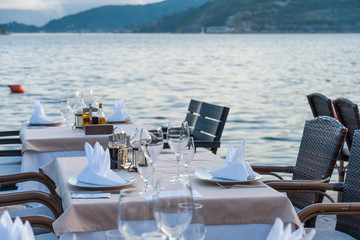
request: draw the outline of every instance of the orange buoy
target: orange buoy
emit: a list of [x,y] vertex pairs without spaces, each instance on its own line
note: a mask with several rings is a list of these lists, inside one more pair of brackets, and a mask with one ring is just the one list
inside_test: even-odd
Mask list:
[[15,85],[8,85],[8,86],[11,90],[13,93],[25,93],[25,91],[21,85],[17,84]]

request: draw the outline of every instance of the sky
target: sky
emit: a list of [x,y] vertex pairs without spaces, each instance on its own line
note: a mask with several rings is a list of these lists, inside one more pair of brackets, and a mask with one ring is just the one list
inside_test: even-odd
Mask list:
[[163,0],[0,0],[0,23],[5,23],[15,21],[27,24],[42,25],[50,20],[60,18],[66,15],[73,14],[82,11],[101,6],[108,5],[142,4],[158,2]]

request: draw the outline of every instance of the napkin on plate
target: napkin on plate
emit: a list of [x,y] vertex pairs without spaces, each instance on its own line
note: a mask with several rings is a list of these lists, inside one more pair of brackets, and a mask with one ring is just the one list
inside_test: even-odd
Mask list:
[[125,109],[125,100],[115,100],[114,105],[114,111],[113,115],[108,118],[107,121],[109,122],[113,122],[126,121],[131,119],[131,116],[129,115]]
[[56,122],[52,119],[53,118],[47,116],[44,111],[43,105],[37,100],[35,100],[34,103],[34,108],[35,112],[32,115],[29,121],[32,124],[48,124]]
[[226,166],[216,170],[210,171],[210,174],[215,177],[220,178],[239,181],[244,181],[248,180],[248,177],[254,178],[256,176],[250,165],[245,161],[245,142],[242,142],[236,150],[235,153],[231,143],[229,145],[226,157]]
[[314,237],[315,233],[315,229],[312,230],[304,236],[303,233],[305,232],[303,227],[299,227],[296,231],[292,231],[292,226],[291,224],[287,224],[287,225],[284,229],[284,224],[280,218],[276,218],[274,223],[266,239],[267,240],[310,240]]
[[11,218],[9,213],[6,211],[1,215],[0,220],[0,235],[2,240],[35,240],[34,234],[31,226],[27,220],[24,224],[23,224],[19,217],[16,217],[15,221],[13,222]]
[[88,160],[88,164],[80,173],[77,177],[77,181],[79,181],[96,185],[109,186],[114,186],[125,183],[127,182],[117,174],[110,169],[110,157],[108,148],[105,151],[97,141],[93,149],[90,144],[86,142],[85,145],[85,152]]

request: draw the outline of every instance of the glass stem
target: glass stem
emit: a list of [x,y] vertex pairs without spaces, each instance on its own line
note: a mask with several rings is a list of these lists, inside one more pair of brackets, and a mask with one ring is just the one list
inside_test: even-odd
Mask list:
[[177,167],[177,175],[179,178],[180,174],[180,162],[179,164],[180,160],[180,154],[176,153]]
[[188,171],[189,167],[188,169],[188,164],[183,165],[185,166],[185,175],[188,176],[189,175]]

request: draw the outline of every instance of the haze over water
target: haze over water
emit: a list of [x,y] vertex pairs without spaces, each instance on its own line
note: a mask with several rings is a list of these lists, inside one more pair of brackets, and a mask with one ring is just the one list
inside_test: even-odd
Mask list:
[[[247,139],[247,159],[252,163],[279,164],[295,164],[305,120],[313,118],[305,95],[315,92],[320,92],[331,98],[347,97],[356,103],[360,103],[360,34],[273,34],[223,35],[189,34],[13,34],[0,37],[0,97],[1,101],[0,112],[3,120],[0,131],[20,129],[21,123],[28,120],[33,111],[33,100],[38,99],[43,103],[47,114],[60,119],[59,102],[66,100],[66,91],[75,89],[84,90],[93,89],[99,102],[103,103],[107,117],[113,113],[113,100],[123,98],[127,100],[127,109],[137,123],[146,126],[166,126],[168,121],[181,120],[185,118],[187,107],[191,98],[230,107],[230,111],[222,138],[222,145],[218,154],[224,157],[230,141],[236,148],[241,139]],[[22,84],[27,92],[23,94],[10,94],[7,84]]]

